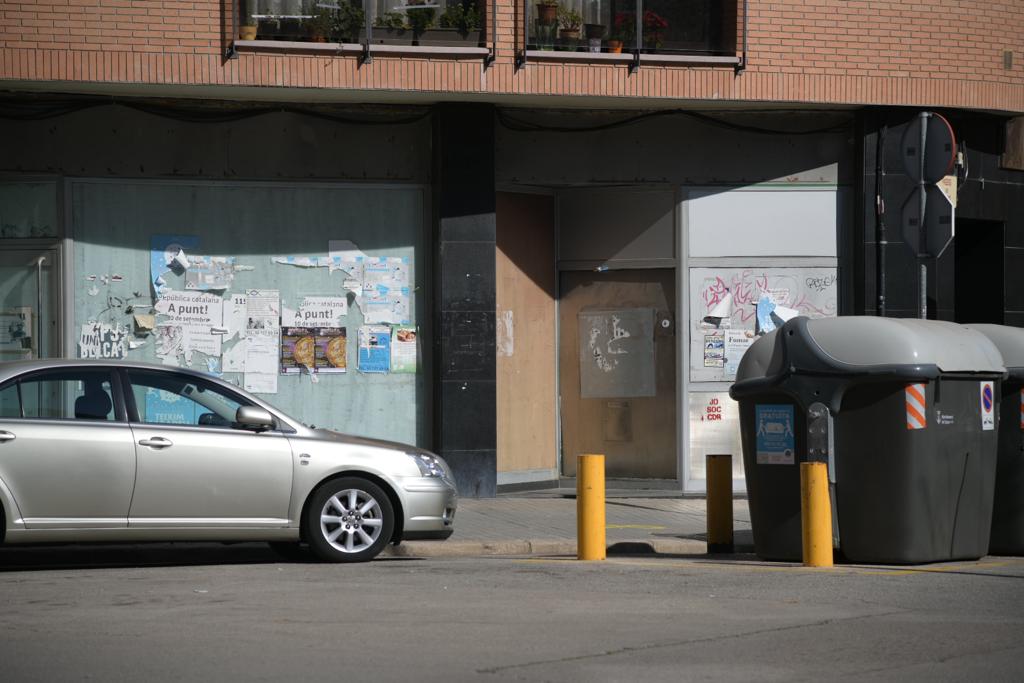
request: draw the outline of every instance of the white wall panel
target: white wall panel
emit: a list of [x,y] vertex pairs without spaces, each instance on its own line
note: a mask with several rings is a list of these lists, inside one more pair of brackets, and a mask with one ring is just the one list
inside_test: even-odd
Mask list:
[[817,256],[834,257],[837,253],[837,227],[838,203],[836,188],[795,190],[774,188],[761,189],[716,187],[691,191],[688,203],[689,258],[741,256],[771,257],[776,256]]

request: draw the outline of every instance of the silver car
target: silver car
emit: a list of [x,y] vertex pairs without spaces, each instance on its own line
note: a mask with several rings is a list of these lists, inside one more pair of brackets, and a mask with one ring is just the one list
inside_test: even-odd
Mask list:
[[387,545],[404,539],[447,538],[452,532],[457,496],[452,474],[444,460],[428,451],[396,443],[354,437],[307,426],[232,385],[203,373],[147,363],[64,360],[0,362],[0,525],[5,543],[105,541],[112,542],[206,540],[228,541],[263,540],[289,556],[307,548],[323,560],[343,562],[369,561]]

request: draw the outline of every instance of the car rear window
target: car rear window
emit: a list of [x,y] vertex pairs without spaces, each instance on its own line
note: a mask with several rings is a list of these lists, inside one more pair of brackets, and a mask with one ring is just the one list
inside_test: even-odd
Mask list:
[[66,419],[97,421],[111,421],[116,420],[110,371],[97,369],[63,369],[39,373],[19,378],[0,388],[0,416],[7,418]]

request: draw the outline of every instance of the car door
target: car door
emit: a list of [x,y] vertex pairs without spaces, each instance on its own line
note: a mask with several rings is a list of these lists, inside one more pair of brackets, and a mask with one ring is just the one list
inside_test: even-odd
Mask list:
[[109,368],[93,366],[58,368],[29,372],[7,381],[0,388],[0,476],[13,497],[26,529],[121,528],[126,526],[135,475],[135,447],[115,373]]
[[240,405],[255,405],[241,394],[193,374],[168,370],[128,368],[124,372],[129,388],[128,407],[138,461],[135,490],[129,513],[129,527],[150,527],[157,528],[278,527],[287,525],[292,481],[292,451],[286,435],[278,431],[255,432],[234,428],[234,414]]

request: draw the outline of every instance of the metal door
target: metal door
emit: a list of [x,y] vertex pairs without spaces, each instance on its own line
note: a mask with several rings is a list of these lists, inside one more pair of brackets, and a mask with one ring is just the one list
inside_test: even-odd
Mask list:
[[584,271],[562,272],[559,305],[559,371],[563,475],[574,476],[577,455],[587,453],[605,454],[608,477],[676,479],[678,470],[676,442],[676,339],[674,330],[675,272],[669,269],[642,270]]

